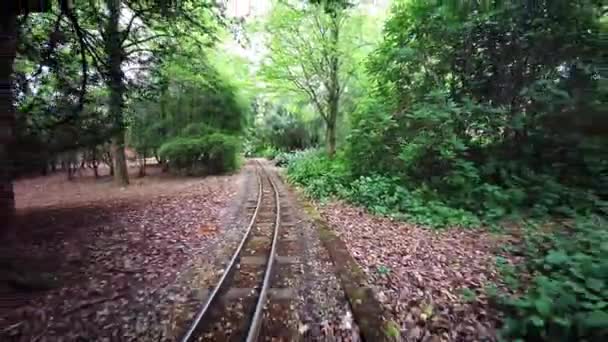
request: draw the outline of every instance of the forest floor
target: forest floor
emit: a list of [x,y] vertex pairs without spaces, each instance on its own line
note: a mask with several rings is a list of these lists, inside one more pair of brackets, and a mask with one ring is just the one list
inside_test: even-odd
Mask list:
[[[64,173],[18,180],[15,185],[18,214],[18,229],[15,241],[3,244],[0,257],[0,341],[52,341],[61,340],[174,341],[185,331],[208,292],[221,275],[224,262],[229,259],[241,238],[248,221],[245,208],[258,194],[253,164],[247,163],[238,174],[200,178],[179,178],[161,173],[159,168],[151,167],[147,177],[136,178],[137,168],[132,169],[131,186],[116,187],[109,176],[96,179],[88,172],[69,182]],[[294,269],[276,278],[294,289],[294,303],[288,315],[295,319],[295,329],[303,340],[326,341],[358,341],[358,331],[340,282],[335,275],[331,259],[320,241],[318,231],[302,211],[296,199],[282,183],[277,184],[285,195],[283,208],[292,228],[300,236],[293,250],[299,263],[287,267]]]
[[[109,177],[95,178],[87,174],[68,182],[64,174],[18,180],[15,185],[18,214],[17,241],[2,247],[0,253],[0,336],[1,340],[32,341],[92,339],[104,340],[175,340],[201,303],[203,292],[196,290],[209,288],[220,275],[218,265],[232,253],[246,225],[244,204],[256,196],[254,170],[249,164],[239,174],[201,178],[175,178],[151,167],[149,176],[142,178],[132,177],[132,184],[125,188],[114,186]],[[323,219],[345,243],[348,250],[364,271],[368,283],[390,320],[397,323],[401,341],[494,341],[500,320],[498,313],[491,309],[483,287],[499,281],[494,256],[502,242],[501,238],[488,232],[458,229],[437,231],[369,214],[364,210],[336,200],[317,207]],[[341,285],[333,273],[332,260],[321,245],[318,231],[293,194],[287,194],[285,203],[302,236],[302,273],[295,278],[300,333],[308,340],[356,340],[356,329]]]
[[[499,313],[492,309],[485,291],[486,286],[494,284],[501,288],[495,257],[506,237],[478,230],[452,229],[438,231],[373,215],[360,208],[338,201],[331,201],[318,207],[323,218],[344,242],[353,256],[362,267],[375,294],[384,307],[387,316],[397,324],[401,341],[495,341],[500,320]],[[510,263],[519,262],[511,257]]]
[[188,292],[174,284],[197,257],[212,259],[218,256],[209,250],[219,251],[222,243],[231,241],[227,236],[234,227],[221,223],[222,218],[239,210],[235,207],[237,192],[243,193],[246,180],[243,174],[202,178],[174,178],[153,167],[149,169],[151,176],[137,179],[135,167],[130,187],[115,187],[109,177],[95,178],[89,173],[68,182],[64,173],[20,180],[15,185],[18,216],[16,240],[0,249],[0,268],[4,270],[0,282],[0,340],[35,341],[54,340],[60,337],[67,340],[106,338],[137,339],[170,335],[173,304]]

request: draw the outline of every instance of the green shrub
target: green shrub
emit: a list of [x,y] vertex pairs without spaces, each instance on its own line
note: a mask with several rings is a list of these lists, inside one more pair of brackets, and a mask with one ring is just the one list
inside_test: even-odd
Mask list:
[[474,214],[462,209],[453,208],[438,200],[432,198],[436,197],[422,188],[412,192],[399,184],[403,184],[398,177],[391,178],[377,175],[369,177],[361,177],[350,184],[350,189],[346,194],[346,198],[351,202],[365,206],[375,213],[392,216],[415,223],[431,227],[450,227],[459,226],[463,227],[480,226],[480,221]]
[[275,156],[273,160],[275,165],[280,167],[284,167],[288,166],[292,153],[288,152],[280,152]]
[[288,168],[288,177],[292,182],[303,185],[307,193],[314,197],[323,199],[332,196],[337,196],[350,202],[364,206],[374,213],[392,216],[427,226],[434,227],[459,226],[467,227],[480,225],[480,221],[474,214],[462,209],[453,208],[436,199],[436,195],[427,190],[421,189],[411,191],[400,184],[404,183],[398,177],[388,177],[379,175],[369,176],[362,176],[354,180],[341,154],[337,155],[334,159],[329,159],[323,152],[315,150],[307,150],[290,154],[286,157]]
[[351,178],[346,166],[340,154],[333,159],[328,158],[324,152],[317,150],[306,150],[294,153],[289,163],[288,170],[288,177],[290,181],[303,185],[307,193],[312,196],[318,198],[325,198],[343,192]]
[[194,168],[201,159],[206,150],[206,146],[201,138],[193,138],[177,137],[161,145],[158,152],[160,157],[168,161],[172,169],[182,170],[187,169]]
[[202,137],[210,135],[218,132],[217,129],[211,127],[207,124],[203,123],[192,123],[185,127],[182,131],[182,136],[189,137]]
[[274,161],[276,166],[284,167],[288,167],[291,163],[300,159],[308,152],[305,151],[311,151],[309,150],[295,150],[297,151],[285,152],[281,152],[275,156]]
[[279,150],[272,146],[267,146],[255,154],[257,155],[257,156],[265,158],[269,160],[271,160],[275,158],[280,152]]
[[608,228],[606,220],[596,217],[579,219],[573,227],[562,228],[556,232],[552,231],[544,232],[539,229],[529,230],[524,251],[528,260],[526,264],[527,272],[535,276],[522,296],[505,299],[503,306],[508,315],[503,332],[505,338],[514,339],[557,341],[608,341]]
[[238,166],[239,139],[234,136],[219,133],[215,133],[203,138],[205,140],[207,147],[206,157],[211,173],[218,173],[236,170]]
[[214,174],[235,170],[238,166],[238,157],[239,143],[236,137],[219,133],[214,133],[207,136],[201,137],[180,137],[172,139],[161,146],[159,150],[159,155],[164,159],[168,160],[170,168],[176,172],[191,175]]

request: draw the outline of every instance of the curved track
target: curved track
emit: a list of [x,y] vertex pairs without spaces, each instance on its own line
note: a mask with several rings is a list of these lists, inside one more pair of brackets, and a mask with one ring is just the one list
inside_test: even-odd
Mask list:
[[[262,320],[262,315],[268,294],[273,268],[275,261],[281,213],[280,195],[273,180],[257,160],[255,164],[258,183],[258,196],[252,215],[244,235],[217,284],[211,291],[206,301],[197,314],[181,340],[183,342],[203,340],[207,339],[212,340],[245,340],[249,342],[256,341],[259,333]],[[231,327],[229,333],[214,325],[218,320]],[[243,260],[248,257],[263,261],[244,266]],[[239,295],[230,295],[231,290],[241,290]]]

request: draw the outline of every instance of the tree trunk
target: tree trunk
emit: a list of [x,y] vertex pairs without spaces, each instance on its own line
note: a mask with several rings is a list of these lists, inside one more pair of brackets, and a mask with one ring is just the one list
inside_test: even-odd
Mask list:
[[16,55],[16,32],[17,20],[16,13],[11,13],[11,9],[2,8],[0,16],[0,222],[6,223],[6,228],[0,230],[0,234],[13,231],[15,211],[15,205],[13,185],[13,166],[12,157],[10,154],[10,147],[14,141],[15,112],[13,105],[13,97],[12,76],[14,59]]
[[146,154],[143,154],[141,157],[139,173],[139,177],[145,177],[146,173]]
[[336,149],[336,133],[335,122],[331,123],[328,123],[326,129],[326,136],[327,152],[329,157],[331,158],[335,155]]
[[73,180],[73,167],[71,162],[70,162],[66,165],[68,165],[67,170],[67,180],[69,181]]
[[337,12],[332,15],[331,40],[332,46],[330,60],[330,86],[328,100],[328,110],[326,124],[326,141],[329,157],[333,159],[336,149],[336,128],[339,111],[341,88],[339,76],[340,53],[338,49],[339,43],[340,23]]
[[115,127],[117,131],[112,140],[112,148],[114,159],[114,180],[119,185],[124,186],[129,184],[128,170],[126,162],[125,149],[125,134],[123,113],[124,101],[124,76],[122,70],[123,53],[121,43],[122,38],[119,30],[119,26],[121,6],[121,0],[106,0],[109,12],[109,16],[106,27],[105,51],[109,58],[109,74],[106,81],[110,92],[109,114],[114,121]]
[[114,157],[114,166],[113,171],[115,183],[121,186],[129,185],[129,180],[128,171],[127,167],[126,162],[124,143],[124,131],[122,131],[122,134],[115,136],[112,140],[112,149]]
[[95,149],[95,147],[92,151],[91,155],[92,163],[91,165],[94,171],[94,177],[97,179],[99,177],[98,168],[99,162],[97,158],[97,153]]

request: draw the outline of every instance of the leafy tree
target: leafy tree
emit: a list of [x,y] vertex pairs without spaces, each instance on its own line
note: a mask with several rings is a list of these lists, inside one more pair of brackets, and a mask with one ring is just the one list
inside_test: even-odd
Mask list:
[[298,6],[280,3],[275,6],[268,24],[268,29],[272,34],[269,60],[263,71],[265,78],[277,87],[291,90],[305,95],[314,106],[318,114],[323,118],[326,128],[326,139],[328,154],[333,155],[336,149],[336,125],[340,110],[341,97],[344,92],[348,75],[345,65],[345,60],[348,55],[343,49],[341,34],[348,14],[347,9],[339,3],[333,4],[328,3]]
[[[209,172],[221,172],[235,169],[239,146],[237,138],[243,130],[248,115],[246,102],[232,82],[204,57],[200,57],[186,40],[180,48],[180,54],[167,57],[155,70],[149,86],[142,88],[138,96],[131,101],[127,107],[130,114],[129,143],[134,146],[140,156],[155,155],[162,161],[168,159],[170,168],[176,171],[191,174],[203,174]],[[141,165],[140,174],[145,173],[145,165]]]
[[[65,0],[52,1],[10,1],[2,5],[0,33],[0,79],[6,91],[0,94],[0,130],[3,134],[0,138],[0,206],[4,221],[10,221],[14,211],[14,198],[12,189],[13,163],[9,151],[14,139],[14,125],[15,121],[13,83],[13,64],[17,51],[17,35],[28,21],[44,22],[36,12],[47,12],[55,16],[54,29],[49,36],[49,42],[40,58],[46,60],[52,59],[56,46],[61,46],[64,34],[60,29],[65,22],[69,23],[69,32],[74,35],[76,44],[71,46],[73,50],[78,52],[80,60],[80,87],[76,95],[76,105],[62,121],[71,121],[84,110],[91,64],[109,89],[108,113],[114,128],[114,157],[116,161],[116,180],[124,184],[128,182],[123,149],[125,121],[123,111],[126,86],[124,70],[128,62],[144,63],[154,57],[154,50],[170,48],[172,40],[166,38],[188,34],[191,38],[204,45],[210,43],[207,37],[213,30],[216,13],[210,10],[215,4],[211,2],[158,0],[147,2],[124,0],[93,1],[86,4],[78,4]],[[163,45],[155,44],[159,39],[166,39]],[[66,96],[68,101],[73,103],[74,97]],[[195,33],[191,32],[193,27],[199,30]]]
[[293,151],[308,148],[316,145],[319,139],[319,132],[321,131],[323,123],[318,120],[305,118],[302,112],[302,107],[291,110],[289,105],[281,104],[280,100],[276,105],[268,102],[264,102],[258,105],[258,112],[249,137],[251,145],[249,152],[258,154],[269,148],[279,151]]
[[[411,187],[429,187],[436,193],[449,198],[452,205],[479,212],[496,209],[496,214],[530,206],[538,213],[596,202],[595,189],[604,189],[601,163],[605,140],[594,134],[584,122],[591,120],[602,122],[598,111],[605,100],[605,90],[599,82],[599,10],[593,2],[585,1],[563,3],[505,4],[500,7],[474,12],[424,1],[396,3],[392,16],[386,23],[384,41],[371,58],[369,67],[376,86],[372,96],[354,117],[350,151],[355,171],[362,175],[378,171],[398,176]],[[545,186],[550,180],[555,183],[554,194],[533,190]],[[573,188],[591,189],[592,193],[584,202]],[[568,123],[568,127],[560,126],[561,121]]]

